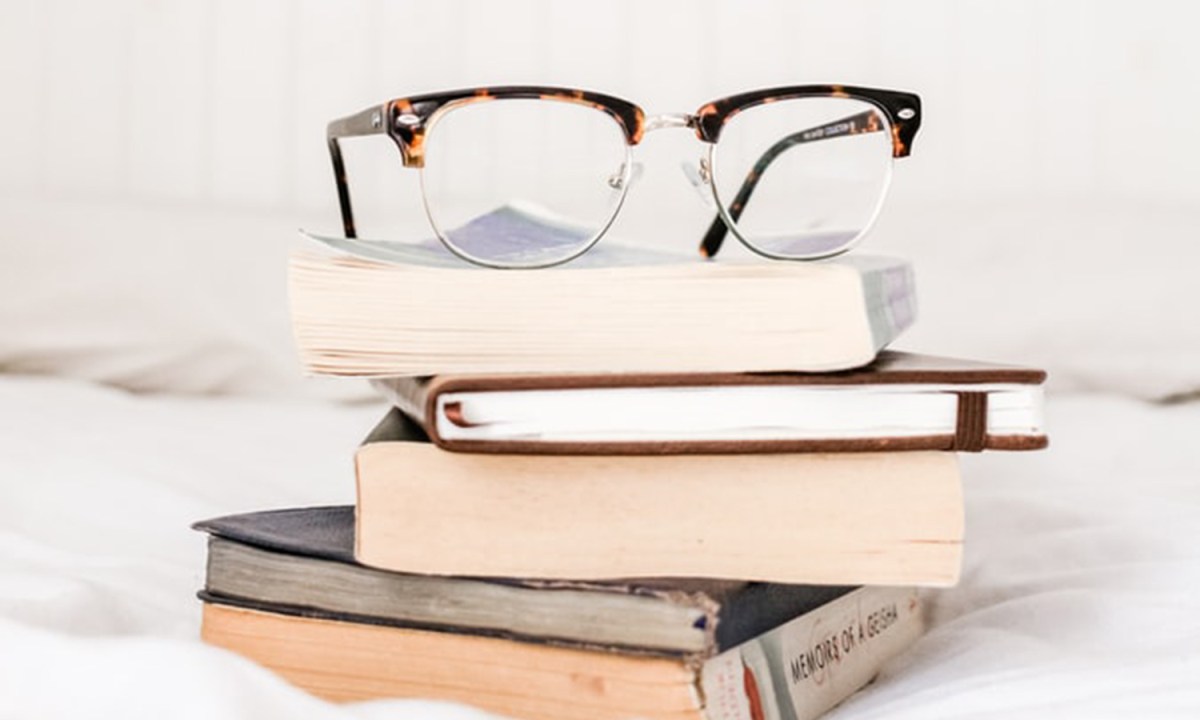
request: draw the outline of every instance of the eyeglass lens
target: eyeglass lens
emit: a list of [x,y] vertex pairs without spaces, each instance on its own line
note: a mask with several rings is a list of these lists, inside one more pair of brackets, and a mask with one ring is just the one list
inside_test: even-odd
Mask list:
[[[610,115],[586,105],[550,100],[524,99],[497,99],[452,106],[434,119],[427,132],[422,184],[427,210],[437,232],[455,252],[487,265],[522,266],[550,264],[571,258],[587,249],[611,223],[622,200],[630,173],[629,150],[620,126]],[[505,224],[504,218],[515,213],[539,219],[537,223]],[[505,232],[508,227],[520,228],[520,232]]]
[[733,116],[725,126],[714,152],[712,175],[718,201],[741,238],[759,252],[775,257],[792,258],[820,257],[844,250],[866,231],[876,216],[890,180],[892,164],[892,135],[885,115],[867,102],[849,98],[821,97],[783,100],[752,107]]

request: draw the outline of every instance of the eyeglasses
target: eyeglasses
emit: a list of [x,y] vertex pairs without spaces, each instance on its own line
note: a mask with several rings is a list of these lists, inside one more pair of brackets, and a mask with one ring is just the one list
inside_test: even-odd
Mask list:
[[[685,167],[693,184],[711,198],[717,213],[700,244],[703,256],[717,255],[729,231],[753,252],[775,259],[806,260],[828,257],[848,250],[869,230],[882,205],[891,177],[893,159],[907,156],[921,121],[919,97],[912,93],[834,85],[806,85],[748,92],[708,103],[693,114],[646,115],[640,107],[622,99],[582,90],[529,86],[492,87],[422,95],[392,100],[330,123],[327,133],[346,238],[358,237],[339,140],[344,137],[386,134],[397,144],[403,166],[419,170],[425,211],[437,236],[451,252],[471,262],[497,268],[541,268],[572,260],[593,246],[613,222],[641,166],[633,162],[632,149],[651,131],[664,128],[690,128],[708,148],[695,168]],[[537,212],[556,232],[516,238],[482,231],[477,220],[500,208],[515,206]]]

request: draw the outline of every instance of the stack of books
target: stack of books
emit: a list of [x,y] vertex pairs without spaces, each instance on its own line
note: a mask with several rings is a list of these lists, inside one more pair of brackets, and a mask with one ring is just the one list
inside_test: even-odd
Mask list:
[[293,320],[302,358],[313,372],[369,377],[394,405],[356,452],[357,506],[273,510],[208,520],[196,526],[210,535],[202,633],[205,640],[251,658],[318,696],[341,701],[413,696],[454,700],[519,718],[813,718],[853,693],[921,634],[923,588],[952,586],[959,576],[965,522],[956,451],[1043,448],[1040,371],[884,350],[915,319],[914,276],[904,261],[857,255],[820,263],[674,261],[594,249],[583,261],[548,270],[509,272],[468,267],[428,246],[357,248],[340,243],[334,251],[298,250],[290,267]]

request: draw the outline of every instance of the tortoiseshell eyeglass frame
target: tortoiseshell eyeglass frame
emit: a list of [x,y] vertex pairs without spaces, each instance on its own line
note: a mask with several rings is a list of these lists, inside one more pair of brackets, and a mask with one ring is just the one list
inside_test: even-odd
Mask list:
[[[478,88],[419,95],[391,100],[328,123],[327,140],[332,162],[346,238],[357,238],[352,207],[339,140],[351,136],[387,135],[397,144],[404,167],[423,168],[426,133],[439,114],[466,104],[502,99],[538,99],[582,104],[608,114],[620,126],[628,146],[637,146],[648,131],[664,127],[686,127],[692,129],[699,140],[713,147],[718,143],[723,127],[738,113],[763,104],[802,98],[851,98],[867,103],[875,108],[816,127],[802,129],[779,140],[758,159],[728,206],[717,196],[708,163],[701,162],[701,177],[711,188],[719,210],[700,244],[700,254],[711,259],[718,253],[729,229],[753,252],[779,259],[816,259],[845,252],[853,243],[832,252],[809,258],[789,258],[769,255],[741,236],[735,225],[765,169],[782,153],[795,145],[849,135],[890,130],[893,158],[907,157],[921,122],[921,102],[915,93],[840,85],[803,85],[765,89],[738,94],[705,104],[693,114],[647,116],[639,106],[616,97],[577,89],[537,86],[509,86]],[[883,123],[875,111],[883,113]]]

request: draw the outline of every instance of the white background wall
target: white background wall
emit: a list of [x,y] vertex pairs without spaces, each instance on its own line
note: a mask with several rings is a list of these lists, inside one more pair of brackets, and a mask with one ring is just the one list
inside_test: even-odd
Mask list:
[[[1044,364],[1065,388],[1126,386],[1151,397],[1192,392],[1200,386],[1200,331],[1192,268],[1200,261],[1200,58],[1196,49],[1200,4],[1159,0],[938,0],[826,2],[632,2],[301,0],[0,0],[0,199],[21,204],[24,198],[149,209],[169,254],[196,240],[171,231],[204,216],[271,218],[266,225],[239,224],[249,236],[238,248],[261,242],[265,226],[281,247],[296,226],[337,229],[336,201],[323,136],[326,121],[395,96],[464,86],[522,83],[560,84],[604,91],[638,102],[650,113],[688,111],[728,93],[781,84],[833,82],[914,90],[923,96],[925,120],[911,157],[899,163],[889,202],[865,249],[912,257],[920,277],[921,321],[907,339],[915,348]],[[655,133],[637,150],[648,174],[633,190],[614,232],[691,247],[711,218],[678,172],[678,162],[697,158],[700,144],[688,133]],[[414,174],[403,171],[385,140],[368,171],[351,176],[361,215],[424,228]],[[274,254],[239,281],[257,294],[229,298],[228,307],[274,306],[263,327],[284,327],[282,279],[263,276],[261,267],[283,267]],[[33,210],[20,229],[0,216],[0,241],[37,242],[43,223]]]
[[553,83],[601,89],[635,100],[652,112],[696,109],[703,101],[739,90],[786,83],[831,81],[913,89],[924,96],[927,120],[900,186],[909,195],[956,201],[1059,198],[1193,204],[1200,198],[1195,168],[1200,157],[1200,65],[1194,49],[1200,6],[1181,2],[998,1],[836,2],[467,2],[460,0],[417,2],[290,0],[4,0],[0,30],[0,188],[6,191],[322,211],[334,208],[321,129],[328,119],[389,97],[465,85],[524,82]]

